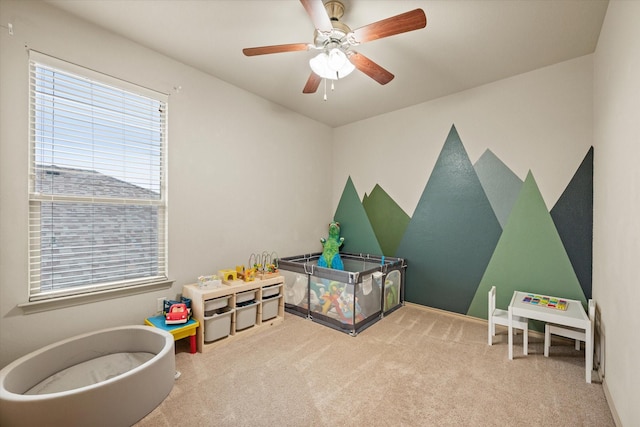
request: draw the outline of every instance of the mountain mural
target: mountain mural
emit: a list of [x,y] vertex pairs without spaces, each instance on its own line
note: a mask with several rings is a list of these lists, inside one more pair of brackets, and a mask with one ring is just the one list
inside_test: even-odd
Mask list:
[[507,308],[514,290],[526,291],[580,300],[586,305],[586,300],[591,297],[593,222],[593,146],[588,152],[553,209],[549,212],[531,171],[523,182],[489,149],[472,166],[455,126],[452,126],[427,183],[411,217],[401,209],[388,193],[378,185],[360,201],[351,177],[347,179],[334,219],[342,224],[342,236],[346,238],[341,252],[379,254],[404,258],[408,266],[405,272],[405,301],[482,318],[487,318],[487,294],[491,286],[497,286],[497,306]]
[[456,129],[453,125],[396,253],[398,257],[407,259],[405,295],[407,301],[459,313],[466,313],[473,298],[502,231],[499,223],[461,141]]
[[505,224],[522,186],[522,180],[514,173],[499,159],[490,150],[486,150],[480,158],[475,163],[474,168],[490,203],[501,226],[503,229]]
[[592,267],[593,253],[592,249],[593,235],[593,147],[591,147],[565,190],[551,211],[551,215],[585,295],[588,300],[592,297]]
[[410,218],[390,196],[377,183],[370,194],[365,196],[362,203],[380,245],[383,255],[388,256],[395,256],[398,247],[408,225]]
[[382,251],[366,212],[359,198],[350,176],[346,184],[333,219],[341,223],[341,236],[345,238],[344,245],[340,248],[341,252],[370,254],[375,255],[383,255]]
[[491,286],[495,285],[497,289],[496,306],[506,310],[514,290],[527,291],[535,293],[580,300],[586,305],[586,300],[551,216],[546,207],[532,173],[529,172],[488,265],[469,308],[466,314],[481,318],[487,318],[487,296]]

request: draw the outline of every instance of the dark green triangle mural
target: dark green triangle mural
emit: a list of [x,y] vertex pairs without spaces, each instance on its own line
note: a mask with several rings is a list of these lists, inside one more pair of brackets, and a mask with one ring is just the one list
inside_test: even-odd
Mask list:
[[395,255],[407,259],[406,282],[406,301],[460,313],[466,313],[475,294],[502,230],[454,126],[453,125]]
[[474,165],[476,172],[484,190],[500,224],[503,229],[509,215],[522,186],[522,181],[499,159],[491,151],[487,149]]
[[362,204],[369,219],[381,248],[382,252],[385,256],[394,256],[410,220],[410,218],[398,205],[377,183],[368,197],[365,193]]
[[341,252],[358,253],[377,255],[383,255],[382,251],[376,237],[366,212],[359,198],[350,176],[347,181],[333,219],[341,223],[341,236],[345,238],[344,243],[340,250]]
[[551,215],[586,298],[590,299],[592,295],[593,223],[593,147],[591,147],[582,162],[569,184],[551,211]]
[[497,289],[496,306],[504,309],[508,306],[514,290],[527,291],[535,293],[581,300],[586,306],[586,300],[560,238],[531,172],[529,172],[490,261],[467,313],[473,317],[487,318],[487,293],[494,284]]

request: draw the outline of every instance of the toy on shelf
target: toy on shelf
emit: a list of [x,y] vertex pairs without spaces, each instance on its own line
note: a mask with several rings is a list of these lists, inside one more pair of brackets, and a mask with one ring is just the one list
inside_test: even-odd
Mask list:
[[224,269],[226,270],[222,270],[218,271],[218,275],[222,278],[223,282],[234,281],[238,279],[236,270],[228,269]]
[[329,224],[328,239],[321,238],[321,242],[323,246],[322,254],[318,261],[318,266],[340,270],[344,270],[344,266],[339,253],[339,248],[344,242],[344,237],[340,237],[340,223],[335,221]]
[[252,253],[249,258],[248,264],[255,273],[257,279],[262,280],[278,276],[279,274],[277,262],[278,262],[277,255],[275,252],[268,253],[266,250],[261,253]]
[[276,252],[271,252],[270,254],[265,251],[261,256],[261,260],[260,269],[258,270],[259,276],[263,279],[274,277],[279,275],[278,266],[278,257]]
[[236,266],[236,270],[238,278],[244,280],[245,282],[249,282],[255,280],[256,278],[256,270],[257,269],[253,268],[246,269],[244,265],[240,266]]
[[179,303],[171,305],[171,306],[165,317],[165,324],[178,324],[187,323],[190,317],[190,310],[185,303]]
[[208,275],[206,276],[199,276],[198,279],[198,287],[201,288],[219,288],[223,286],[221,281],[217,275]]

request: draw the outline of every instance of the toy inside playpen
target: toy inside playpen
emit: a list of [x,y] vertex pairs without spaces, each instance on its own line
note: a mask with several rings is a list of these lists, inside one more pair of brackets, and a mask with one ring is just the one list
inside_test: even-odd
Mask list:
[[318,263],[321,253],[310,254],[279,259],[280,274],[285,277],[285,309],[291,313],[308,317],[315,321],[354,335],[377,321],[385,315],[400,307],[404,300],[404,272],[406,265],[404,259],[363,254],[340,253],[345,270],[318,267]]

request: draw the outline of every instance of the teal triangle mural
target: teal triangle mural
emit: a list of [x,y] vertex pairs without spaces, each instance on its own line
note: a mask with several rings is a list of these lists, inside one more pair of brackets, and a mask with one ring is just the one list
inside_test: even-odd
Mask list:
[[340,250],[341,252],[358,253],[377,255],[382,255],[383,253],[377,240],[372,226],[361,202],[350,176],[347,181],[333,219],[341,223],[341,236],[345,238],[344,243]]
[[499,223],[466,152],[455,127],[453,125],[395,255],[407,260],[405,296],[407,301],[459,313],[466,313],[473,298],[502,231]]
[[506,309],[515,290],[581,300],[586,306],[586,300],[561,240],[534,179],[533,174],[529,172],[507,222],[467,313],[473,317],[487,318],[487,296],[491,286],[495,285],[497,289],[496,305],[500,308]]
[[593,222],[593,146],[587,153],[569,184],[551,211],[551,216],[555,224],[586,298],[592,298]]
[[369,196],[365,195],[362,203],[369,219],[381,248],[382,252],[385,256],[394,256],[410,220],[410,218],[400,207],[377,183]]
[[477,174],[483,188],[500,224],[503,229],[505,224],[522,186],[522,180],[505,165],[494,153],[487,149],[474,165]]

